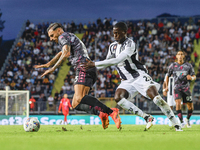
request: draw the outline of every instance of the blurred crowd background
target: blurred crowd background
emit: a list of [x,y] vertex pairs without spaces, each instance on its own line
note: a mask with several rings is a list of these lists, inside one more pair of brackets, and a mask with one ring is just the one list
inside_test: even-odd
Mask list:
[[[74,21],[68,22],[61,22],[66,32],[71,32],[79,36],[86,46],[90,57],[94,61],[104,60],[106,57],[109,45],[114,41],[112,30],[113,25],[120,21],[126,22],[128,27],[127,36],[132,39],[136,43],[139,54],[139,60],[146,65],[150,75],[154,80],[162,85],[169,65],[175,61],[175,56],[178,50],[182,50],[185,52],[186,60],[192,64],[195,69],[197,80],[193,82],[191,87],[193,98],[195,111],[200,109],[200,74],[199,55],[198,50],[195,45],[199,46],[200,34],[200,18],[162,18],[154,20],[118,20],[110,18],[97,18],[95,22],[81,23],[76,24]],[[51,60],[60,50],[58,45],[50,41],[46,30],[51,22],[32,22],[27,20],[23,33],[14,47],[11,58],[10,58],[0,79],[0,90],[4,90],[6,85],[11,90],[29,90],[30,92],[32,104],[31,113],[56,113],[62,96],[66,93],[71,100],[74,92],[73,85],[75,74],[72,66],[64,79],[64,84],[54,94],[52,91],[54,87],[54,83],[59,73],[59,68],[54,72],[42,78],[40,77],[46,68],[36,69],[33,68],[34,65],[44,64]],[[113,99],[114,94],[117,87],[120,83],[120,78],[114,66],[98,71],[98,79],[90,94],[98,98],[109,105],[116,105]],[[132,101],[143,110],[150,112],[159,111],[159,109],[145,97],[139,95]],[[64,62],[69,66],[70,66],[70,62]],[[162,87],[159,92],[162,96]],[[4,102],[0,100],[1,104]]]

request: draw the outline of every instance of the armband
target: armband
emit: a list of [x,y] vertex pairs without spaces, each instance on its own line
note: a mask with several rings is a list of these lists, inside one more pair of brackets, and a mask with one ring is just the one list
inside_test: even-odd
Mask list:
[[165,90],[167,89],[163,89],[163,92],[167,91]]
[[192,82],[194,79],[195,81],[195,77],[191,77]]

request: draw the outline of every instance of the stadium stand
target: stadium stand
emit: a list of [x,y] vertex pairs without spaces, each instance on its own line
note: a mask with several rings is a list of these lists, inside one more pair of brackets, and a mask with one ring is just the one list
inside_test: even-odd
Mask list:
[[[71,99],[74,92],[73,88],[74,72],[72,66],[69,70],[68,73],[64,79],[64,84],[60,86],[55,90],[56,83],[54,82],[60,73],[58,69],[53,73],[43,78],[39,76],[45,71],[42,69],[35,69],[32,67],[36,64],[44,64],[54,57],[54,56],[59,50],[58,45],[53,43],[50,41],[46,32],[49,22],[45,23],[34,23],[27,20],[25,29],[22,35],[14,46],[11,59],[8,62],[0,81],[0,89],[4,89],[7,84],[12,90],[30,90],[31,95],[36,99],[36,104],[34,110],[38,113],[49,113],[48,97],[52,94],[54,101],[54,106],[51,112],[55,114],[58,108],[59,102],[63,94],[67,93]],[[193,64],[197,72],[197,82],[195,82],[193,94],[194,98],[195,109],[200,108],[200,70],[198,57],[200,54],[194,48],[194,44],[198,46],[200,35],[200,19],[194,18],[179,18],[158,18],[150,20],[133,20],[125,21],[128,26],[128,37],[133,39],[137,45],[140,61],[147,66],[149,73],[155,81],[160,83],[162,85],[167,68],[170,63],[174,61],[176,52],[181,49],[186,53],[186,60]],[[82,40],[85,44],[88,50],[89,55],[91,59],[97,61],[105,59],[109,45],[114,40],[112,32],[112,27],[118,21],[111,18],[106,18],[102,20],[99,18],[94,22],[86,24],[79,23],[77,26],[73,21],[70,23],[63,23],[65,30],[76,34],[82,33]],[[117,73],[114,66],[98,71],[98,79],[94,88],[90,93],[102,100],[113,100],[114,93],[120,81],[119,75]],[[153,104],[142,96],[139,94],[133,102],[142,109],[152,113],[160,110]],[[70,63],[65,62],[65,66],[70,66]],[[38,108],[39,104],[41,106],[39,111]],[[160,89],[160,93],[162,94],[162,89]]]

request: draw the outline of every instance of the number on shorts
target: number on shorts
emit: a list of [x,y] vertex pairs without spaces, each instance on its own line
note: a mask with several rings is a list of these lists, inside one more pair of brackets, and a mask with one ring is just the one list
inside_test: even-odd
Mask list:
[[145,81],[151,81],[153,79],[149,76],[143,76],[144,79],[145,77]]
[[191,102],[192,100],[192,96],[187,96],[186,99],[187,101]]
[[78,76],[75,76],[75,81],[73,82],[77,82],[78,80]]

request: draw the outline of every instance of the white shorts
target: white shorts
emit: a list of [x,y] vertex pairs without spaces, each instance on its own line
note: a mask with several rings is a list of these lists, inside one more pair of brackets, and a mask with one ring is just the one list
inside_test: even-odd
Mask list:
[[167,102],[169,106],[176,106],[175,99],[174,98],[174,94],[170,95],[169,93],[170,93],[168,90],[167,95]]
[[174,97],[174,78],[173,77],[169,77],[168,87],[167,98],[167,102],[169,106],[175,106],[176,105]]
[[158,91],[160,87],[160,83],[159,85],[158,83],[153,81],[151,77],[146,73],[143,71],[138,71],[140,75],[140,76],[135,79],[127,80],[122,80],[120,85],[119,85],[117,89],[119,88],[124,89],[129,93],[128,101],[129,100],[133,99],[138,93],[139,93],[147,98],[149,98],[149,97],[146,92],[147,92],[147,91],[151,86],[155,86],[157,89]]

